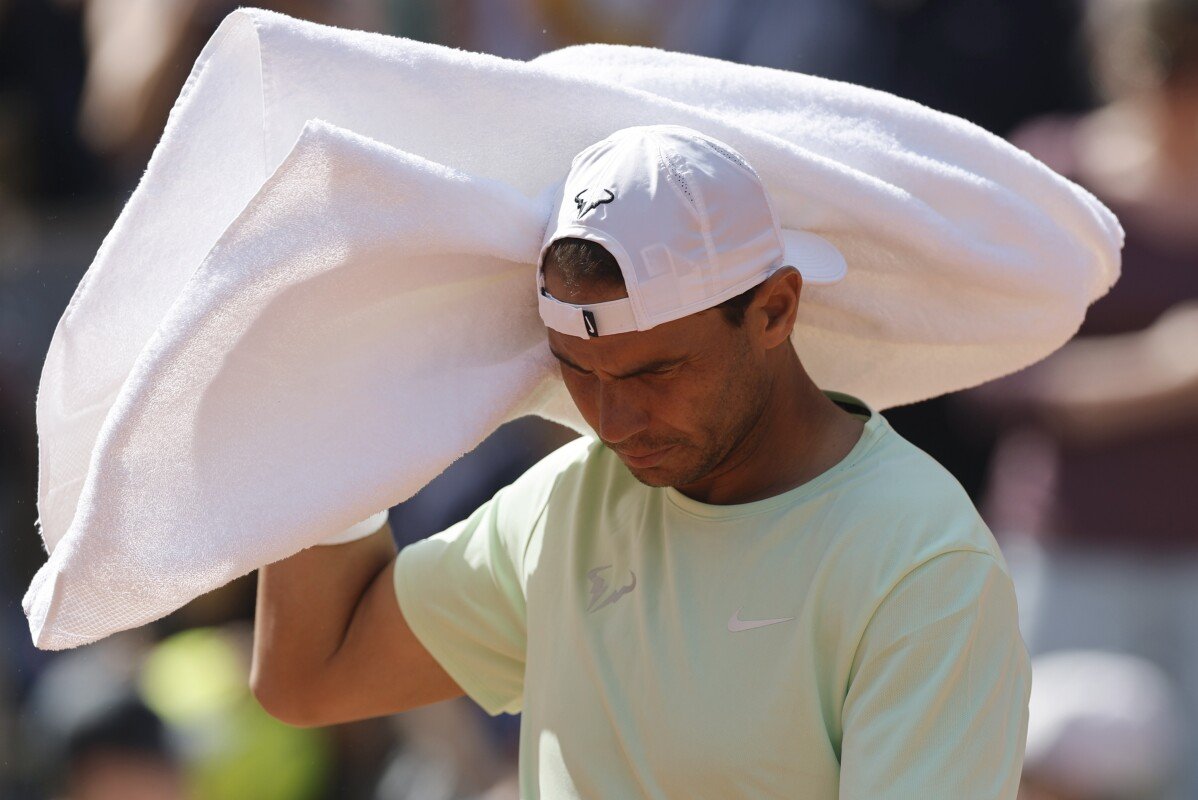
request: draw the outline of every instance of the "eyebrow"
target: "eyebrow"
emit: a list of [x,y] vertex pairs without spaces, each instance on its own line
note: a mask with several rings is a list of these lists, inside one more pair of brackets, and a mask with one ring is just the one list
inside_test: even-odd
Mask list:
[[[676,366],[686,361],[685,357],[668,359],[661,359],[641,365],[626,373],[613,376],[620,379],[632,377],[642,374],[656,371],[664,368]],[[551,345],[550,351],[559,361],[581,372],[590,372],[557,352]]]

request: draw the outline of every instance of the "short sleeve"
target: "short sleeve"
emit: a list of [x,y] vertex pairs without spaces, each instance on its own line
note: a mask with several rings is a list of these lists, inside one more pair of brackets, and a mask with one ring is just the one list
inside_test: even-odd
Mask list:
[[1031,674],[1030,661],[1018,628],[1016,598],[1010,577],[991,554],[974,551],[953,551],[936,556],[910,571],[879,604],[860,641],[842,711],[841,800],[936,797],[1010,799],[1016,798],[1026,742]]
[[505,490],[501,491],[466,519],[437,534],[404,546],[394,562],[393,581],[401,613],[418,639],[462,689],[489,714],[517,713],[522,709],[526,642],[526,603],[519,569],[520,553],[509,552],[509,541],[500,529],[499,504]]

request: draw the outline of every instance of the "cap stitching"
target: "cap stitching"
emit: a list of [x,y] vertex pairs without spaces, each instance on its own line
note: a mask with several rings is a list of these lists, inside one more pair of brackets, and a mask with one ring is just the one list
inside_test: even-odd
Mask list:
[[721,155],[742,167],[748,171],[755,177],[759,179],[756,172],[752,168],[742,157],[719,145],[713,141],[703,138],[699,140]]
[[659,145],[658,150],[658,156],[659,164],[670,180],[685,196],[691,205],[697,209],[697,205],[694,197],[689,188],[688,184],[679,172],[670,158]]
[[[695,194],[687,193],[691,198],[698,220],[708,264],[707,269],[703,270],[704,280],[708,293],[719,272],[719,262],[716,256],[716,249],[710,226],[706,205],[702,198],[702,194],[697,188]],[[667,161],[674,165],[680,181],[684,180],[681,173],[686,164],[681,156],[663,146],[659,142],[659,153],[665,153]],[[682,162],[681,168],[676,162]]]

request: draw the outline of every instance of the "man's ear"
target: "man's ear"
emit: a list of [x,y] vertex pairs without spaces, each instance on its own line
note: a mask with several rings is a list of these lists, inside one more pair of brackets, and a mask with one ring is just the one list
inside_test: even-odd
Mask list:
[[801,274],[793,267],[782,267],[762,283],[749,310],[756,312],[754,321],[759,327],[762,345],[768,350],[788,341],[794,326],[803,283]]

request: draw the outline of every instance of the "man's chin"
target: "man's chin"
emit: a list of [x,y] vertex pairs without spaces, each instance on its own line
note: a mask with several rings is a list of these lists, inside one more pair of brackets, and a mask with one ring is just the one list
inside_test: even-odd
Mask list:
[[643,484],[656,488],[662,488],[668,486],[673,486],[676,482],[672,476],[657,468],[636,469],[625,465],[634,478]]
[[[628,463],[625,459],[621,458],[622,463],[637,480],[643,484],[656,488],[685,485],[699,479],[702,475],[696,475],[693,465],[675,463],[674,459],[666,458],[656,465],[647,467],[638,467]],[[678,453],[673,453],[669,454],[676,457]]]

